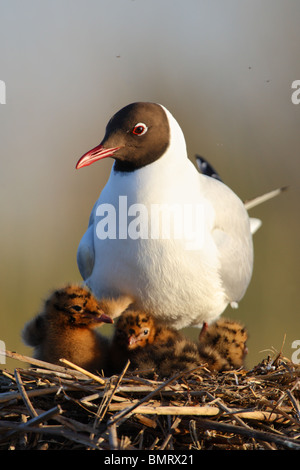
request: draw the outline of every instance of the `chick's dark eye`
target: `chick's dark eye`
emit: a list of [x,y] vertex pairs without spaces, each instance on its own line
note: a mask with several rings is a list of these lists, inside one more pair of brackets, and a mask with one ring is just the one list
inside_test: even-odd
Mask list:
[[143,334],[146,335],[149,333],[149,329],[144,329]]
[[71,308],[76,311],[79,312],[83,309],[82,308],[80,305],[73,305]]
[[132,134],[140,136],[146,133],[148,129],[146,125],[143,123],[137,123],[132,130]]

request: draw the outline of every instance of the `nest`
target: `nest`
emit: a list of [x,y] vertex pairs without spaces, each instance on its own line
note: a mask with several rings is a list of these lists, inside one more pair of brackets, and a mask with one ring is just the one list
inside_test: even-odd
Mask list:
[[30,368],[16,368],[13,373],[2,370],[0,376],[0,450],[26,449],[35,450],[175,450],[185,451],[219,449],[223,450],[300,449],[300,367],[278,354],[264,360],[251,370],[237,370],[213,374],[204,365],[192,371],[182,372],[164,381],[146,379],[128,372],[128,364],[120,375],[107,378],[89,373],[62,359],[62,366],[57,366],[7,351],[7,356],[30,364]]

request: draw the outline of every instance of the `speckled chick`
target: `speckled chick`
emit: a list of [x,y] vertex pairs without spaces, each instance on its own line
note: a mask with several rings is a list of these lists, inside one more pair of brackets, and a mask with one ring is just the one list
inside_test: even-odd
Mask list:
[[235,321],[224,318],[221,319],[210,325],[204,324],[199,336],[199,353],[203,361],[207,362],[208,368],[213,371],[219,371],[224,370],[237,369],[244,366],[244,362],[248,351],[246,344],[248,338],[248,334],[245,327]]
[[100,303],[87,288],[72,284],[54,291],[45,302],[42,312],[26,324],[22,333],[24,343],[34,348],[33,356],[37,359],[52,363],[59,364],[59,359],[64,358],[89,371],[99,371],[106,366],[109,340],[94,329],[106,323],[113,323],[112,317],[119,315],[128,304],[129,300],[121,299],[119,303],[117,300],[103,299]]
[[179,371],[188,369],[192,369],[198,366],[200,361],[197,345],[184,337],[180,332],[165,325],[149,314],[144,312],[128,310],[121,315],[116,324],[110,352],[110,369],[112,373],[118,373],[123,369],[129,358],[131,370],[137,370],[140,374],[148,376],[154,375],[149,371],[154,370],[156,375],[160,377],[167,377]]

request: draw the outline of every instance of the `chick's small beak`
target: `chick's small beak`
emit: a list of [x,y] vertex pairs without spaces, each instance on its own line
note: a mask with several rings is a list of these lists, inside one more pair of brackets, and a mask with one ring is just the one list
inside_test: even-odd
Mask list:
[[128,338],[128,345],[131,349],[138,341],[138,338],[134,335],[133,335],[129,337]]
[[78,161],[76,165],[76,169],[79,169],[86,166],[90,165],[96,161],[97,161],[104,158],[111,157],[113,156],[115,152],[121,148],[119,145],[119,147],[105,148],[103,145],[99,144],[99,145],[85,153]]
[[113,319],[107,315],[103,313],[104,314],[102,314],[98,317],[97,318],[97,322],[102,323],[113,323]]

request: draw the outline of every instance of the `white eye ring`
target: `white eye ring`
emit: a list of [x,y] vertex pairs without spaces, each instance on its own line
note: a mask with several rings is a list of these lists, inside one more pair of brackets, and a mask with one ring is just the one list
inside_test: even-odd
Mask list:
[[148,128],[144,123],[137,123],[134,127],[132,131],[133,134],[136,135],[140,136],[145,134],[147,132]]

